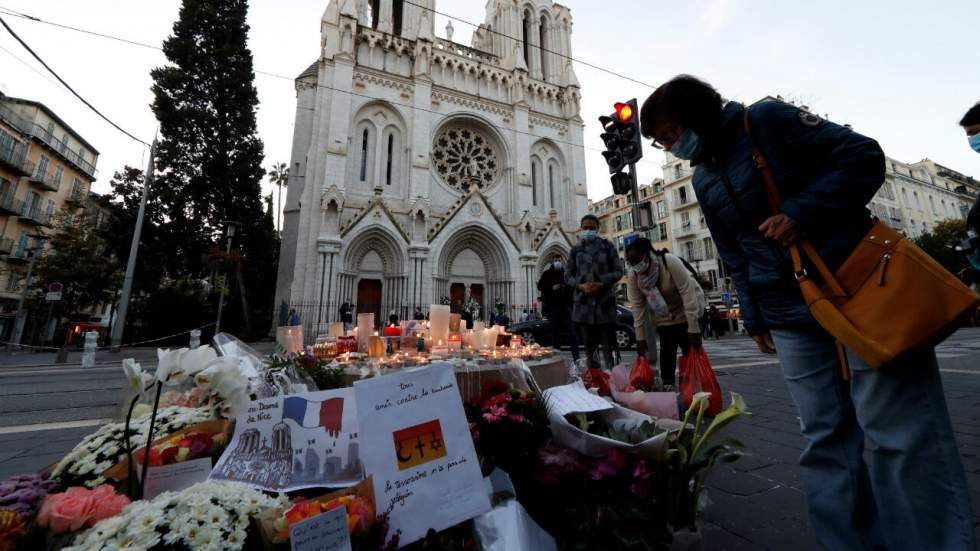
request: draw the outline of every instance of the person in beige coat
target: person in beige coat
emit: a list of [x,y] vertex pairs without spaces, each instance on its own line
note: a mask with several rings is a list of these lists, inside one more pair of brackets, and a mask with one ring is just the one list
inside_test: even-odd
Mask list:
[[656,326],[660,344],[660,371],[665,390],[674,388],[677,350],[686,356],[692,347],[702,346],[699,323],[699,319],[706,305],[703,291],[692,273],[679,258],[669,253],[655,251],[647,238],[637,238],[626,249],[626,257],[629,268],[627,275],[627,287],[629,303],[633,314],[636,334],[638,339],[636,344],[638,357],[647,353],[646,340],[641,340],[645,320],[649,317]]

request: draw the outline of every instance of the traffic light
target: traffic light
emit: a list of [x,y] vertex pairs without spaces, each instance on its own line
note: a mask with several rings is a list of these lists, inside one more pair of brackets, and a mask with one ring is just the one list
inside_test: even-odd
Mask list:
[[637,102],[635,98],[628,101],[615,103],[613,113],[609,116],[598,117],[604,131],[600,136],[607,150],[602,153],[609,167],[614,192],[618,194],[626,194],[630,192],[632,187],[631,176],[622,172],[626,166],[638,162],[642,157],[642,146],[640,135]]

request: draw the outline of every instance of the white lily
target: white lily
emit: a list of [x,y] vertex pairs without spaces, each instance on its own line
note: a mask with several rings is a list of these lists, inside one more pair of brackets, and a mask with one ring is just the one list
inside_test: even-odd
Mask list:
[[145,386],[144,381],[144,375],[140,364],[132,358],[127,358],[122,361],[122,365],[129,389],[134,393],[142,395]]
[[179,363],[182,374],[188,376],[194,376],[205,368],[218,357],[213,348],[209,346],[202,346],[195,349],[180,349],[184,352],[180,356]]
[[158,349],[158,367],[156,371],[156,380],[168,384],[175,384],[181,379],[184,374],[181,365],[181,358],[184,353],[190,349],[187,348],[175,349],[177,350],[163,349]]

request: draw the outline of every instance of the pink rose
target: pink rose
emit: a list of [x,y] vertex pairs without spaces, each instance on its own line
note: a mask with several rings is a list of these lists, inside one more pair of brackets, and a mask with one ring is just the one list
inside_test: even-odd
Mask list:
[[93,511],[86,525],[90,527],[100,521],[120,514],[123,510],[130,502],[129,498],[123,495],[116,495],[114,494],[97,502]]
[[77,531],[83,526],[90,516],[95,504],[92,492],[84,488],[73,487],[64,493],[48,495],[42,507],[43,516],[39,516],[38,521],[40,527],[50,527],[53,533],[60,534],[70,531]]

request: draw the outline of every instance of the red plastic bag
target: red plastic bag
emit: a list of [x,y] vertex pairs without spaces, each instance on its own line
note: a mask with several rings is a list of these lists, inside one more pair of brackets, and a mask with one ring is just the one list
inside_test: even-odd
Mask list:
[[692,347],[687,355],[681,357],[679,365],[680,379],[680,391],[685,404],[690,408],[695,392],[710,392],[707,415],[715,416],[721,413],[723,405],[720,386],[716,378],[707,355],[703,347]]
[[630,385],[634,388],[647,391],[653,389],[655,382],[654,373],[650,366],[649,362],[645,356],[638,356],[634,363],[629,376]]

